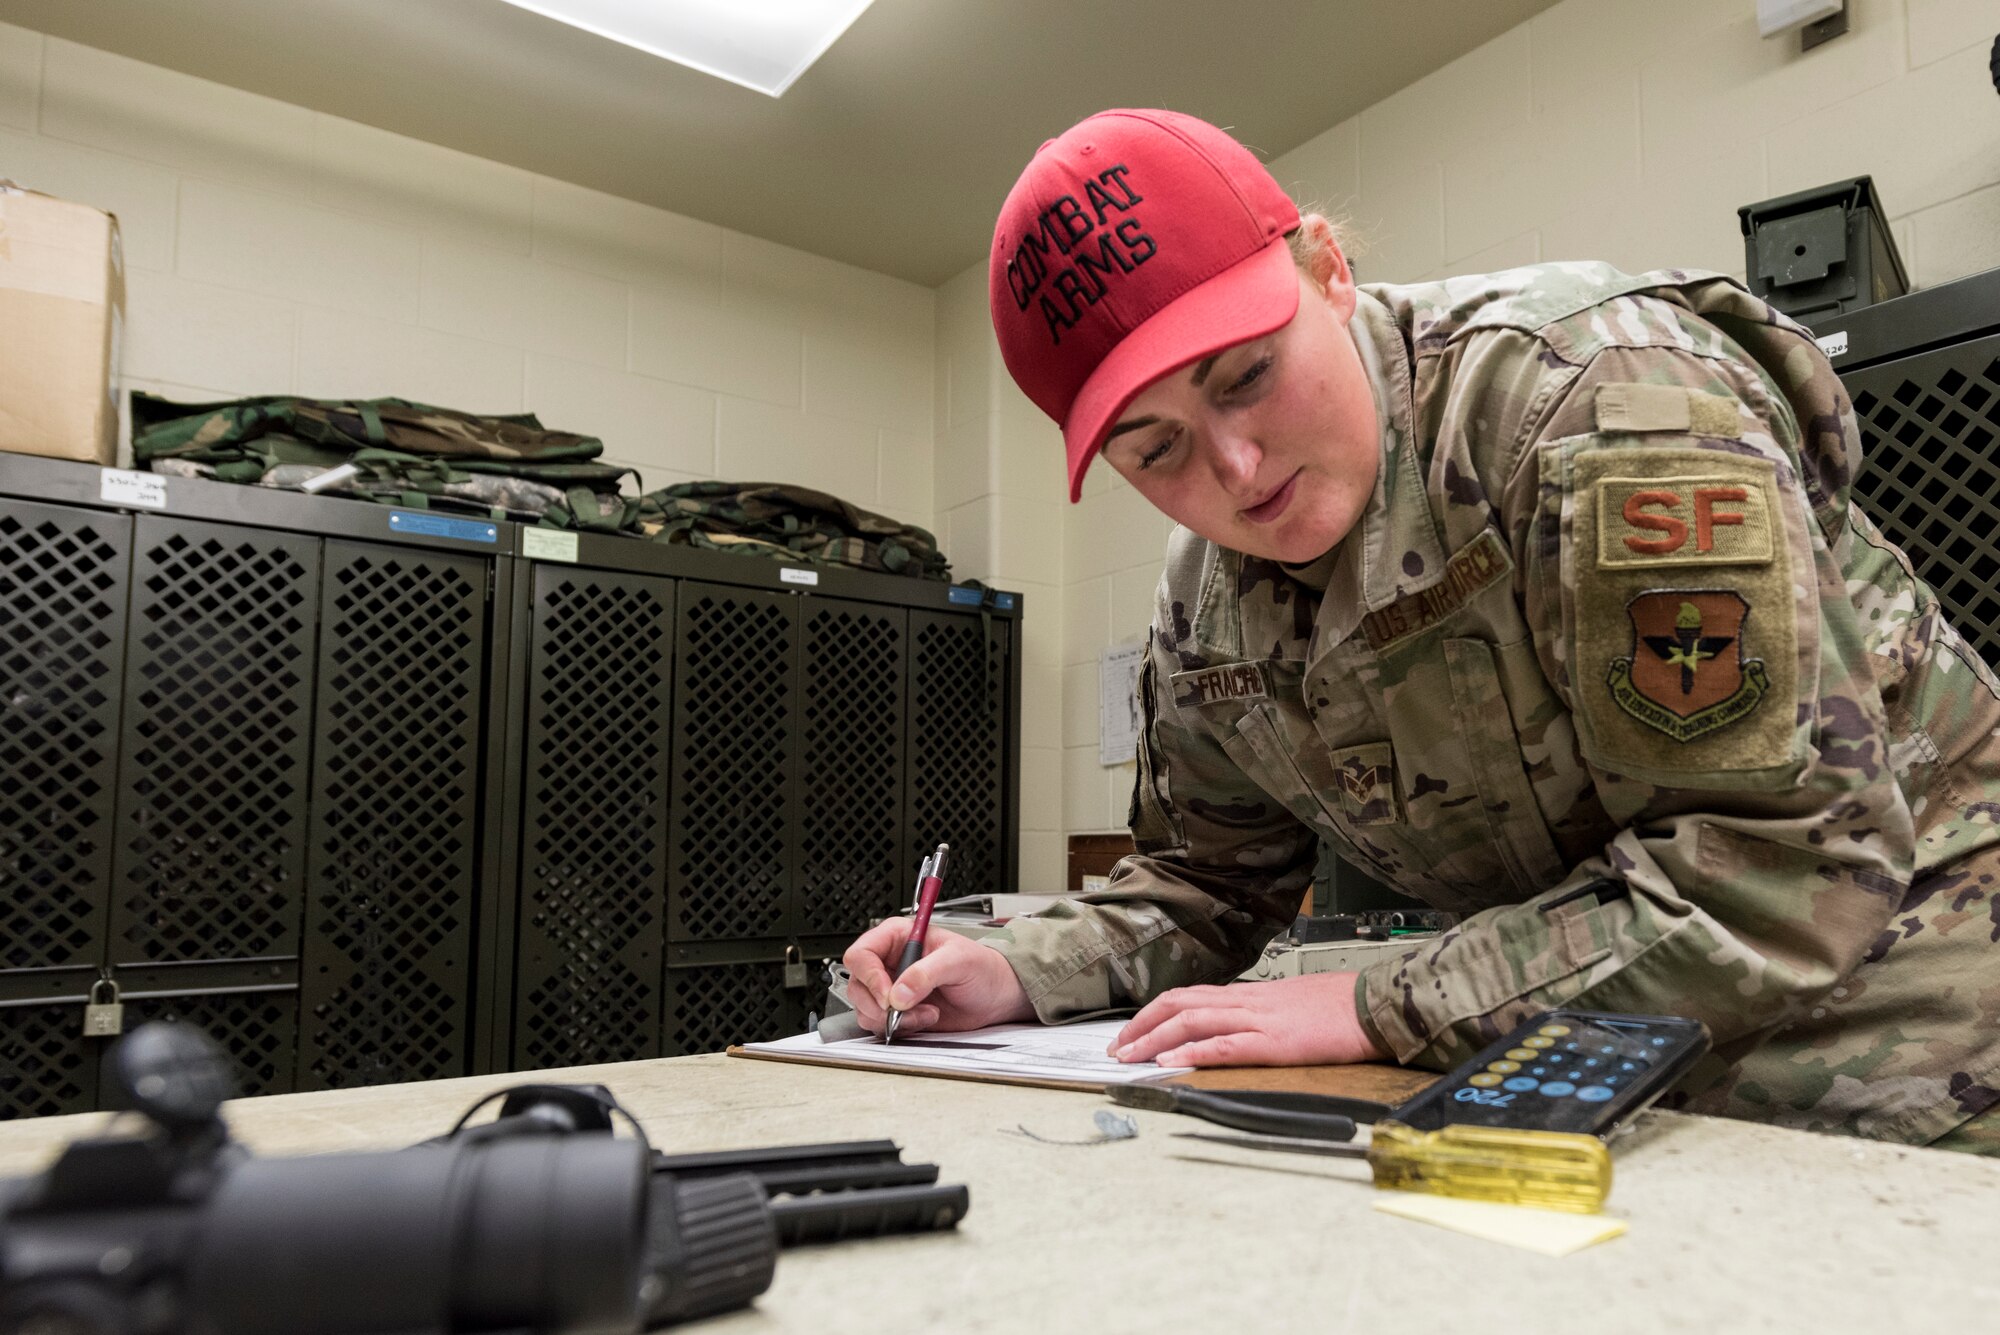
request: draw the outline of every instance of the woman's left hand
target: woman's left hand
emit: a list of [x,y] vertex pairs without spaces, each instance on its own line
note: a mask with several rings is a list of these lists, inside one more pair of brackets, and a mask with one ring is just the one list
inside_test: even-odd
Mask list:
[[1347,1063],[1386,1060],[1361,1026],[1354,1011],[1354,972],[1327,972],[1273,981],[1179,988],[1155,998],[1121,1029],[1108,1051],[1122,1062],[1156,1061],[1169,1066],[1273,1066]]

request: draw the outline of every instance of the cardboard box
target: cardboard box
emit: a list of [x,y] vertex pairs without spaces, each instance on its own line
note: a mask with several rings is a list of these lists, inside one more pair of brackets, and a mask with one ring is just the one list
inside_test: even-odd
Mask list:
[[116,396],[124,315],[124,273],[117,221],[105,211],[0,183],[0,450],[115,465],[119,424]]

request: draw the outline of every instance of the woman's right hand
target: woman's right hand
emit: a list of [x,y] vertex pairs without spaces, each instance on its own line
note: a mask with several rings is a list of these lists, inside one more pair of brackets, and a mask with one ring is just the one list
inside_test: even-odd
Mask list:
[[870,1032],[883,1032],[889,1007],[904,1011],[897,1032],[970,1030],[1005,1023],[1034,1020],[1035,1013],[1015,972],[1002,954],[937,926],[927,932],[924,955],[892,984],[891,971],[900,960],[914,922],[906,916],[887,919],[858,938],[846,951],[842,960],[850,975],[849,1000],[861,1025]]

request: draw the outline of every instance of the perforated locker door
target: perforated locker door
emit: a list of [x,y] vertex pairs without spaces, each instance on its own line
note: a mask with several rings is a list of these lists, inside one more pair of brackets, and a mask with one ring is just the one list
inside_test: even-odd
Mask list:
[[128,1032],[142,1024],[159,1021],[192,1024],[221,1045],[231,1058],[238,1096],[249,1097],[293,1090],[299,999],[296,989],[273,991],[230,991],[173,996],[135,998],[125,1003],[124,1022]]
[[659,1055],[670,739],[675,587],[672,579],[539,564],[533,574],[520,862],[521,898],[516,970],[513,1062],[516,1069],[626,1060]]
[[102,960],[111,867],[112,826],[130,522],[126,517],[0,500],[0,970],[95,965]]
[[807,989],[786,989],[783,982],[784,964],[782,957],[668,968],[665,972],[667,1013],[662,1055],[675,1056],[723,1051],[730,1044],[773,1040],[804,1032],[808,1016],[823,1013],[827,992],[823,969],[813,966]]
[[100,1045],[81,1037],[81,1007],[75,1004],[0,1004],[0,1121],[88,1111],[96,1109]]
[[904,793],[909,679],[909,614],[905,609],[825,598],[802,599],[801,693],[804,701],[800,753],[798,919],[801,934],[856,935],[909,900],[915,883],[915,863],[905,864],[907,806]]
[[301,994],[300,1088],[316,1089],[461,1075],[467,1070],[480,773],[480,723],[484,705],[486,602],[490,563],[476,557],[328,541],[323,553],[309,869]]
[[[314,537],[151,516],[136,518],[126,657],[110,955],[113,965],[297,956],[303,915],[319,543]],[[292,1089],[297,996],[284,993],[232,1018],[231,1032],[217,1034],[241,1061],[275,1063],[262,1093]]]
[[1842,377],[1854,402],[1864,444],[1863,463],[1855,478],[1855,497],[1888,537],[1904,549],[1921,577],[1936,591],[1954,625],[1990,665],[2000,669],[2000,445],[2000,337],[1996,335],[1847,373]]
[[905,857],[911,868],[940,841],[952,844],[943,898],[1013,889],[1009,821],[1006,808],[1009,720],[1008,709],[1013,623],[994,618],[989,629],[980,617],[912,610],[910,617],[912,664],[909,711],[908,818],[910,841]]
[[[0,971],[76,969],[79,989],[105,959],[131,521],[122,516],[0,499]],[[81,1010],[76,1005],[0,1005],[0,1119],[88,1110],[95,1106],[95,1047],[81,1037]]]
[[300,945],[319,544],[313,537],[147,516],[137,519],[127,652],[111,961],[143,963],[295,955]]
[[674,649],[676,681],[673,738],[673,786],[669,826],[668,936],[671,941],[758,940],[797,932],[793,889],[797,876],[798,783],[797,760],[803,705],[799,675],[801,598],[795,595],[689,581],[682,583]]

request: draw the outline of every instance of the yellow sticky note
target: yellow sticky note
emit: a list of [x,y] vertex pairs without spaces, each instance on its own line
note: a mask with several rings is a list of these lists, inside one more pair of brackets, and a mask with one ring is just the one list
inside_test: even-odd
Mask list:
[[1628,1228],[1624,1220],[1600,1214],[1576,1214],[1444,1196],[1397,1191],[1378,1191],[1372,1200],[1375,1210],[1432,1224],[1477,1237],[1557,1257],[1623,1234]]

